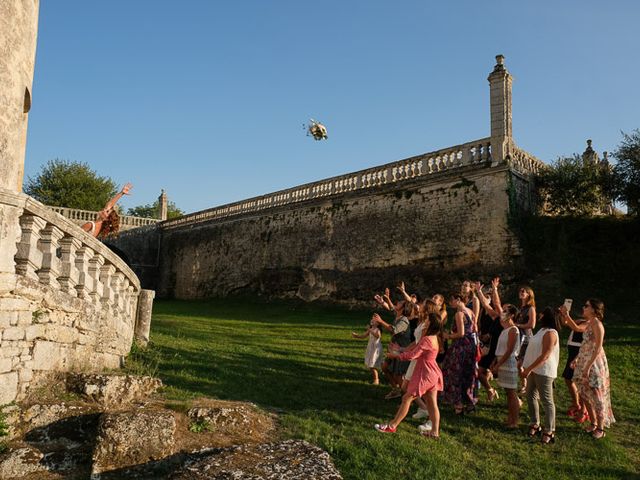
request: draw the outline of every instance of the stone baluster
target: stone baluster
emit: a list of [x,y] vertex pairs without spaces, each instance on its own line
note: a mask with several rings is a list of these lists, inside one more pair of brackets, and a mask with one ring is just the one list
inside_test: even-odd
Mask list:
[[15,256],[16,267],[15,268],[17,274],[26,276],[35,280],[39,280],[37,272],[42,265],[43,253],[38,247],[40,238],[40,233],[46,225],[46,220],[32,215],[24,215],[20,217],[21,237],[17,245],[17,252]]
[[464,146],[462,150],[461,165],[464,166],[469,165],[473,162],[473,158],[472,156],[473,154],[471,150],[473,148],[470,146]]
[[65,235],[60,241],[61,259],[61,271],[58,280],[62,290],[72,296],[77,296],[76,286],[79,279],[79,272],[75,262],[76,258],[76,253],[82,244],[80,240],[69,235]]
[[482,159],[483,161],[487,161],[491,159],[489,153],[489,151],[490,143],[486,143],[482,149]]
[[101,271],[105,262],[105,258],[99,254],[95,254],[89,261],[89,275],[92,280],[93,290],[90,292],[90,296],[94,304],[99,304],[104,293],[105,287],[101,279]]
[[123,310],[126,317],[129,318],[131,317],[132,311],[131,309],[134,291],[134,287],[131,285],[129,280],[125,278],[125,282],[124,283],[125,287],[124,294],[124,308]]
[[57,256],[57,250],[59,246],[59,242],[64,234],[59,228],[52,224],[47,224],[45,228],[41,231],[41,235],[39,247],[43,254],[42,261],[42,265],[38,272],[38,276],[40,283],[51,286],[55,288],[59,288],[58,278],[60,274],[61,267],[59,258]]
[[112,282],[112,278],[116,271],[116,269],[114,265],[105,262],[100,268],[100,280],[103,285],[103,293],[100,301],[105,308],[109,308],[113,306],[115,298],[115,293]]
[[76,251],[75,262],[78,273],[78,279],[75,287],[78,297],[82,299],[90,299],[90,295],[94,288],[93,282],[94,282],[89,270],[90,266],[90,261],[94,255],[94,251],[86,246],[82,246]]
[[123,312],[125,303],[124,293],[126,289],[125,284],[125,276],[123,272],[116,270],[113,274],[111,278],[111,285],[113,292],[114,300],[114,304],[116,308],[119,312]]

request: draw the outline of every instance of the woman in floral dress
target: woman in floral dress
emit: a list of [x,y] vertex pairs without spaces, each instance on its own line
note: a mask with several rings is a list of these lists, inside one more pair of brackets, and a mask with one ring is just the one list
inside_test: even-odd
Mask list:
[[466,306],[461,295],[452,295],[450,302],[451,306],[456,309],[453,326],[451,332],[442,334],[444,339],[453,341],[447,352],[443,362],[442,369],[444,376],[444,385],[443,400],[453,405],[456,413],[461,415],[465,411],[469,412],[474,410],[477,399],[476,385],[477,381],[477,363],[476,359],[477,349],[474,313]]
[[583,306],[583,316],[586,322],[578,325],[571,318],[565,306],[560,307],[563,323],[575,331],[584,331],[582,346],[575,361],[574,378],[580,398],[587,410],[591,423],[591,428],[586,430],[592,434],[594,438],[599,439],[605,436],[605,429],[615,422],[611,406],[610,395],[610,379],[607,359],[603,347],[603,342],[605,333],[603,324],[604,310],[604,305],[602,301],[594,299],[588,299]]

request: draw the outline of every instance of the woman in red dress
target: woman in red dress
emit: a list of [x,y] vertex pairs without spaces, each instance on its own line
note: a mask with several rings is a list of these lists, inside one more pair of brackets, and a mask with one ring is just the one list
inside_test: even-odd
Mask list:
[[439,349],[438,336],[442,328],[442,318],[436,313],[430,313],[424,319],[425,324],[422,337],[417,344],[401,353],[388,353],[389,358],[396,358],[402,360],[416,360],[416,365],[406,391],[402,398],[402,402],[393,420],[387,424],[375,425],[376,430],[386,433],[395,433],[398,425],[406,416],[413,401],[420,397],[426,401],[428,413],[432,423],[431,431],[424,432],[423,436],[439,439],[439,430],[440,416],[437,401],[437,393],[443,390],[443,377],[440,369],[436,362],[436,358]]

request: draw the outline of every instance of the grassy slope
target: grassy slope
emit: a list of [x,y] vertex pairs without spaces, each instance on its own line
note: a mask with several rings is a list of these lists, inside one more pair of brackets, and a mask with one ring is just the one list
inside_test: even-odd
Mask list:
[[[382,398],[388,389],[369,385],[369,374],[362,362],[367,341],[350,339],[349,331],[364,329],[369,313],[342,309],[281,303],[263,304],[235,300],[197,302],[159,301],[155,303],[152,330],[153,349],[144,355],[159,358],[159,375],[168,386],[167,396],[180,398],[205,395],[224,399],[247,400],[280,413],[285,436],[304,438],[328,450],[346,479],[417,478],[545,478],[633,478],[640,468],[638,452],[640,433],[640,389],[636,374],[639,362],[640,327],[611,315],[608,323],[606,348],[612,372],[613,405],[618,421],[603,441],[595,442],[564,416],[568,403],[565,385],[559,381],[555,392],[558,409],[557,444],[544,447],[527,439],[524,434],[527,417],[522,413],[523,432],[507,432],[502,429],[506,408],[503,395],[495,405],[487,404],[484,390],[478,413],[460,419],[443,407],[441,442],[428,441],[418,436],[415,421],[404,421],[396,435],[380,434],[372,429],[374,423],[390,419],[397,408],[397,401],[385,402]],[[565,353],[562,348],[562,366]]]

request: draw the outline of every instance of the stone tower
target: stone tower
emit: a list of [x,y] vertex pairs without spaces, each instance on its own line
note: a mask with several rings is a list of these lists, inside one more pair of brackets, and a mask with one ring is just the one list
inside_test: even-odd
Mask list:
[[39,0],[1,0],[0,5],[0,188],[16,191],[22,191],[27,132],[28,114],[31,107],[31,93],[34,70],[37,35]]
[[511,153],[512,143],[512,77],[506,69],[503,55],[496,55],[496,64],[488,79],[490,86],[490,111],[492,155],[495,162],[501,162]]

